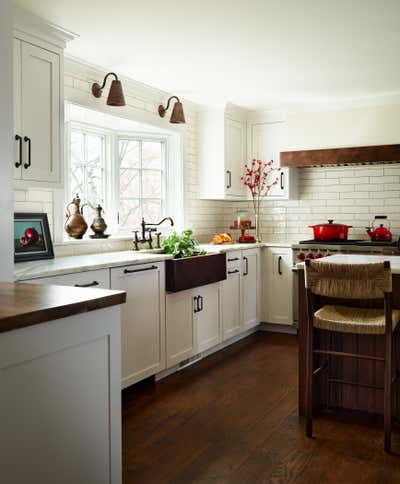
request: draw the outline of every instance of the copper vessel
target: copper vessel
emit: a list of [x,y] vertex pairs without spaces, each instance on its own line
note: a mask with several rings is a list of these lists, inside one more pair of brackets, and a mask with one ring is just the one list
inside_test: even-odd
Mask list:
[[[68,204],[66,208],[66,221],[64,227],[67,234],[71,237],[77,239],[81,239],[86,232],[88,228],[88,226],[83,216],[83,207],[88,204],[81,205],[81,200],[77,193],[73,201]],[[70,210],[71,205],[72,207],[73,205],[72,212]]]
[[102,216],[102,212],[103,208],[99,205],[96,205],[98,206],[94,208],[95,212],[95,216],[92,223],[90,227],[93,230],[94,234],[89,236],[92,238],[106,238],[110,235],[104,234],[104,233],[107,227],[107,225],[103,217]]

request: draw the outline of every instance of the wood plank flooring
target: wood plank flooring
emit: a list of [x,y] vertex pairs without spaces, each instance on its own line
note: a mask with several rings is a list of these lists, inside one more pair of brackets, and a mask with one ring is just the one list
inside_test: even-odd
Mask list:
[[198,363],[155,384],[149,383],[125,390],[123,394],[123,454],[124,484],[161,483],[300,483],[304,484],[323,483],[400,483],[400,432],[395,432],[393,441],[395,454],[388,456],[383,453],[383,430],[380,421],[372,420],[355,423],[355,417],[328,415],[315,420],[314,427],[315,439],[306,439],[303,424],[297,414],[297,363],[298,353],[296,336],[259,332]]

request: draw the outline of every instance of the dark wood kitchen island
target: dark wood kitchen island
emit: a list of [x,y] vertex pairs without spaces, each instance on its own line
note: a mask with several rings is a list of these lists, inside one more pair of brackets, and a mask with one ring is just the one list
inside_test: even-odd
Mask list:
[[[373,414],[383,414],[383,389],[375,387],[383,387],[384,370],[382,361],[376,361],[346,358],[320,356],[326,360],[317,362],[315,364],[327,362],[327,369],[314,378],[314,409],[317,414],[319,409],[328,408],[337,409],[356,410]],[[362,335],[347,333],[340,333],[314,329],[315,343],[324,349],[335,347],[336,350],[351,353],[358,353],[379,357],[384,356],[384,337],[380,335]],[[298,282],[299,356],[299,415],[305,415],[306,339],[307,319],[307,306],[304,279],[304,264],[298,264],[297,269]],[[329,257],[329,262],[363,264],[389,260],[391,264],[393,283],[393,308],[400,308],[400,256],[364,255],[336,255]],[[400,390],[399,385],[395,385],[393,390],[395,395],[393,406],[393,414],[400,419]],[[400,331],[397,331],[394,345],[395,363],[394,373],[400,369],[399,351],[400,345]],[[352,300],[353,305],[366,306],[369,302]],[[322,305],[327,301],[319,298],[318,304]]]

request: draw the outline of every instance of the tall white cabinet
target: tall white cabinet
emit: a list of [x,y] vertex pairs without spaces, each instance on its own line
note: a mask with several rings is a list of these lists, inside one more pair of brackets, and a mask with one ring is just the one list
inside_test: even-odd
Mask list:
[[44,21],[16,8],[14,32],[13,104],[14,122],[14,160],[13,158],[15,186],[21,188],[38,186],[55,187],[62,185],[63,175],[63,51],[67,41],[71,40],[73,36],[60,29],[47,25]]
[[238,107],[229,105],[224,108],[204,108],[199,113],[199,141],[200,163],[200,198],[209,199],[217,199],[236,200],[245,199],[247,194],[240,179],[243,173],[244,165],[246,161],[246,112]]

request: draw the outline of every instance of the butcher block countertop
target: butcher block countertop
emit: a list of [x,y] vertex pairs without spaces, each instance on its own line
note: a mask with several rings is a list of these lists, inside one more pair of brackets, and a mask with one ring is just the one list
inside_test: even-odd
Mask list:
[[121,291],[60,286],[10,283],[0,283],[0,333],[38,324],[74,315],[121,304],[126,301],[126,293]]

